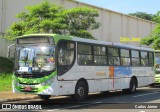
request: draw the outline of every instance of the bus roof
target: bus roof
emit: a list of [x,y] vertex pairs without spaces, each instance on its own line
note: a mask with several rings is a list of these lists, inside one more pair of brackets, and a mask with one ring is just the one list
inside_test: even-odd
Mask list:
[[[128,45],[120,43],[115,43],[103,41],[97,40],[88,39],[76,37],[71,36],[67,35],[52,34],[27,34],[29,35],[25,35],[17,37],[18,38],[26,37],[31,36],[52,36],[54,39],[54,36],[58,36],[58,37],[62,36],[63,38],[61,39],[65,39],[64,37],[69,37],[70,37],[71,40],[81,42],[95,44],[104,45],[111,46],[115,47],[113,46],[126,49],[144,50],[145,51],[154,51],[153,49],[144,47],[140,47],[131,45]],[[158,50],[154,50],[156,51],[158,51]],[[66,38],[67,40],[69,39]],[[160,50],[159,51],[160,53]]]
[[16,37],[16,38],[20,38],[32,36],[53,36],[57,34],[26,34],[28,35],[24,35]]
[[86,39],[82,38],[74,37],[73,38],[74,41],[83,42],[95,44],[104,45],[112,46],[115,47],[113,46],[126,49],[128,49],[142,50],[147,51],[152,51],[153,53],[154,50],[150,48],[136,46],[123,44],[121,43],[115,43],[103,41],[97,40]]

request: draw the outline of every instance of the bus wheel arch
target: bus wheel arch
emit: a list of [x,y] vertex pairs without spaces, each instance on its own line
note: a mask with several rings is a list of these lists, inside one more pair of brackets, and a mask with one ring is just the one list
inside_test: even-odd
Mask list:
[[73,95],[75,100],[77,101],[81,101],[86,99],[88,95],[89,89],[88,83],[86,79],[82,78],[78,80],[75,87],[75,94]]
[[130,81],[129,88],[127,89],[123,89],[123,93],[124,92],[128,94],[132,94],[136,92],[136,88],[138,87],[138,83],[137,78],[136,76],[133,76]]
[[136,76],[134,76],[130,79],[133,80],[133,77],[136,83],[136,89],[138,86],[138,81]]

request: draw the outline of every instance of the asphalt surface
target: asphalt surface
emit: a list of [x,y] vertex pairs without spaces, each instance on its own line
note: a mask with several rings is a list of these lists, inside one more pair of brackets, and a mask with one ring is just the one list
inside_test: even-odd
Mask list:
[[[5,102],[1,104],[0,103],[0,108],[5,105],[7,104],[7,105],[11,106],[13,112],[14,111],[26,111],[28,110],[26,109],[31,109],[27,111],[36,111],[43,109],[42,110],[46,112],[49,111],[64,111],[64,112],[76,110],[81,112],[84,111],[88,112],[89,111],[94,111],[98,112],[95,110],[101,111],[100,110],[105,112],[106,108],[109,112],[115,111],[114,112],[117,110],[119,112],[128,112],[127,110],[129,109],[129,112],[138,112],[160,112],[160,87],[153,88],[147,87],[142,87],[144,88],[139,88],[135,94],[126,94],[121,91],[114,92],[114,91],[107,93],[100,93],[90,94],[88,97],[88,99],[82,102],[78,102],[74,101],[71,97],[67,96],[57,97],[53,97],[48,100],[49,101],[44,101],[40,99],[23,100],[19,101],[11,102]],[[7,109],[3,110],[1,109],[0,111],[11,111],[11,110]]]

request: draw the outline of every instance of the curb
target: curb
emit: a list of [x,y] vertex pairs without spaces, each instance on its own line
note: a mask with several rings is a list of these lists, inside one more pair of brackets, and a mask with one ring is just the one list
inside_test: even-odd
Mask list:
[[40,97],[38,96],[31,96],[29,97],[24,97],[14,98],[0,99],[0,103],[7,102],[17,101],[24,100],[37,99]]

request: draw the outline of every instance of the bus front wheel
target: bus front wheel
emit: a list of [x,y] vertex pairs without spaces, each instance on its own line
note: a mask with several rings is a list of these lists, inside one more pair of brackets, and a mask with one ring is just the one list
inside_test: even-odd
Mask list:
[[52,95],[38,95],[40,99],[44,100],[48,100],[51,96]]
[[75,89],[74,99],[77,101],[81,101],[86,99],[88,94],[87,89],[87,85],[82,81],[81,81],[77,83]]

